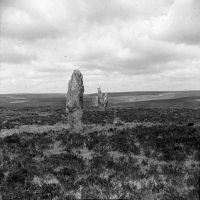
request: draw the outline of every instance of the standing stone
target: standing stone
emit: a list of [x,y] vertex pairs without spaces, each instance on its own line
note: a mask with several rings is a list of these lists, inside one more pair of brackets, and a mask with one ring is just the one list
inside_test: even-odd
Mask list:
[[106,109],[108,106],[108,95],[109,94],[105,93],[104,98],[104,108]]
[[83,108],[83,98],[84,88],[83,81],[83,77],[80,71],[78,70],[74,70],[68,85],[68,89],[66,101],[66,111],[68,122],[71,128],[75,130],[76,131],[82,130],[83,126],[82,124]]
[[103,104],[103,94],[100,87],[99,86],[97,95],[98,97],[98,104],[101,105]]
[[106,93],[102,93],[101,89],[99,86],[97,96],[92,99],[93,106],[102,110],[102,109],[105,110],[107,109],[108,105],[109,97],[108,99],[108,94]]
[[95,106],[97,108],[99,106],[99,102],[98,104],[99,100],[97,95],[96,97],[92,98],[92,103],[94,108]]

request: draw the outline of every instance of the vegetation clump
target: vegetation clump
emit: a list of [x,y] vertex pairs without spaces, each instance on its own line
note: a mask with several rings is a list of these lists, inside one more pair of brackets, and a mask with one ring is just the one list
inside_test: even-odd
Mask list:
[[[199,109],[182,108],[176,109],[164,108],[160,109],[152,108],[111,108],[105,111],[86,109],[83,116],[84,128],[83,130],[75,134],[70,130],[66,128],[60,129],[50,129],[34,133],[28,129],[22,133],[14,132],[21,126],[33,124],[40,126],[46,124],[56,128],[58,123],[62,123],[62,119],[65,112],[63,104],[59,107],[39,107],[35,108],[31,107],[23,108],[0,108],[0,116],[2,133],[6,130],[13,134],[4,135],[0,135],[0,197],[5,200],[16,199],[116,199],[190,199],[194,200],[199,199],[198,177],[200,172],[199,147],[200,139],[200,127],[198,123],[200,119]],[[124,122],[118,126],[113,124],[114,117],[118,117]],[[116,112],[115,116],[112,113]]]

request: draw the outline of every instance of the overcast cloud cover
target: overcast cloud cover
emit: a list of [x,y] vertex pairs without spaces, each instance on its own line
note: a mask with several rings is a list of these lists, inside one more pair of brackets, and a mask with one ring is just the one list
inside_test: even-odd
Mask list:
[[110,91],[171,90],[190,90],[200,89],[200,0],[86,0],[0,0],[0,93],[28,92],[32,93],[43,92],[67,92],[67,83],[73,70],[79,68],[83,73],[86,93],[95,92],[97,87],[101,86],[103,90]]

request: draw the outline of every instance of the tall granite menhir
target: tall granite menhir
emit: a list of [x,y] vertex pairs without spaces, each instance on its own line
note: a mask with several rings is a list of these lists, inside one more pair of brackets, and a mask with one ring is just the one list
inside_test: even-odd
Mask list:
[[83,77],[80,71],[78,70],[74,70],[68,85],[68,89],[66,101],[66,111],[68,122],[71,128],[75,130],[76,131],[82,130],[83,126],[82,122],[83,110],[83,98],[84,88],[83,81]]

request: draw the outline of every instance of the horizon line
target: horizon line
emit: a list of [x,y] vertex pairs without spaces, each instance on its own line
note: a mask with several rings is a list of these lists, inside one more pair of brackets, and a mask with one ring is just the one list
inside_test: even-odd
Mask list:
[[[143,90],[127,91],[111,92],[106,92],[106,91],[102,93],[124,93],[139,92],[200,92],[200,89],[196,90],[195,89],[193,90]],[[67,91],[66,93],[62,92],[37,92],[39,93],[32,92],[34,93],[27,92],[24,92],[20,93],[0,93],[0,95],[15,95],[19,94],[17,95],[30,94],[67,94]],[[96,92],[92,93],[85,93],[85,95],[90,95],[95,94],[98,92],[94,93]]]

